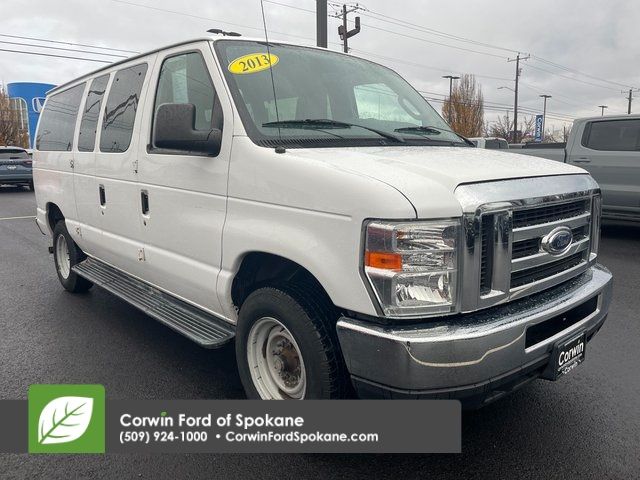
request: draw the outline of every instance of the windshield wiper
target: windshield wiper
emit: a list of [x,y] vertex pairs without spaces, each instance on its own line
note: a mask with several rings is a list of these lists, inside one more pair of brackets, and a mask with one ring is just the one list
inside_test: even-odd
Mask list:
[[370,127],[352,123],[327,119],[307,119],[303,120],[287,120],[262,123],[262,127],[293,128],[303,128],[320,129],[335,128],[339,129],[355,127],[364,129],[373,132],[380,136],[398,143],[403,143],[406,141],[399,136],[393,133],[380,130]]
[[422,134],[420,133],[428,134],[439,135],[442,130],[435,127],[427,126],[412,126],[410,127],[403,127],[395,129],[394,131],[400,133],[411,133]]
[[[471,146],[474,146],[471,141],[451,130],[445,128],[433,126],[412,126],[410,127],[404,127],[393,130],[399,133],[403,133],[414,134],[423,136],[432,135],[438,135],[442,132],[446,132],[451,133],[455,135],[464,142],[460,142],[446,141],[453,144],[458,143],[464,143]],[[446,140],[434,139],[432,140],[442,141],[444,142]]]

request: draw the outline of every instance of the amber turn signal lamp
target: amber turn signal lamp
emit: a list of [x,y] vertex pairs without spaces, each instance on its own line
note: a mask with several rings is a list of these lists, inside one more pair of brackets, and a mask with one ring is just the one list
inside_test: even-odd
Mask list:
[[402,256],[396,253],[380,252],[375,252],[367,251],[365,254],[365,266],[382,269],[393,270],[402,270]]

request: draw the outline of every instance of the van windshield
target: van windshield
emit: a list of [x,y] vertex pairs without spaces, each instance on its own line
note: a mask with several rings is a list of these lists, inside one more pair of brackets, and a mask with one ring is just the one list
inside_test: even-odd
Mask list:
[[[220,40],[215,43],[215,48],[247,133],[255,143],[266,146],[279,145],[294,147],[315,146],[418,145],[468,146],[465,140],[450,130],[449,126],[422,96],[401,77],[390,69],[369,61],[334,52],[304,47],[270,43],[268,54],[265,42],[237,40]],[[275,101],[271,73],[275,86]]]

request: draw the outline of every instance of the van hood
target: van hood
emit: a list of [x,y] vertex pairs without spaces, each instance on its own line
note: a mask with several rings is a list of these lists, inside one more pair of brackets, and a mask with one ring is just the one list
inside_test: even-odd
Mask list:
[[584,170],[567,164],[541,158],[491,150],[473,148],[429,146],[421,147],[357,147],[343,148],[303,149],[292,151],[294,155],[311,160],[321,161],[340,169],[368,176],[390,185],[405,195],[413,205],[419,218],[430,218],[459,215],[461,211],[460,206],[453,195],[457,186],[464,184],[509,179],[555,175],[584,174]]

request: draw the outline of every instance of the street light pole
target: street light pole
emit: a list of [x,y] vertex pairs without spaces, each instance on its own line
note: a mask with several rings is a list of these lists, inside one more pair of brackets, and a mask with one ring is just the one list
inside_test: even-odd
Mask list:
[[606,105],[599,105],[599,108],[601,108],[601,116],[605,115],[604,114],[604,110],[609,107]]
[[546,114],[547,100],[547,99],[552,98],[552,96],[547,94],[538,95],[544,99],[543,113],[542,130],[541,140],[544,141],[545,133]]

